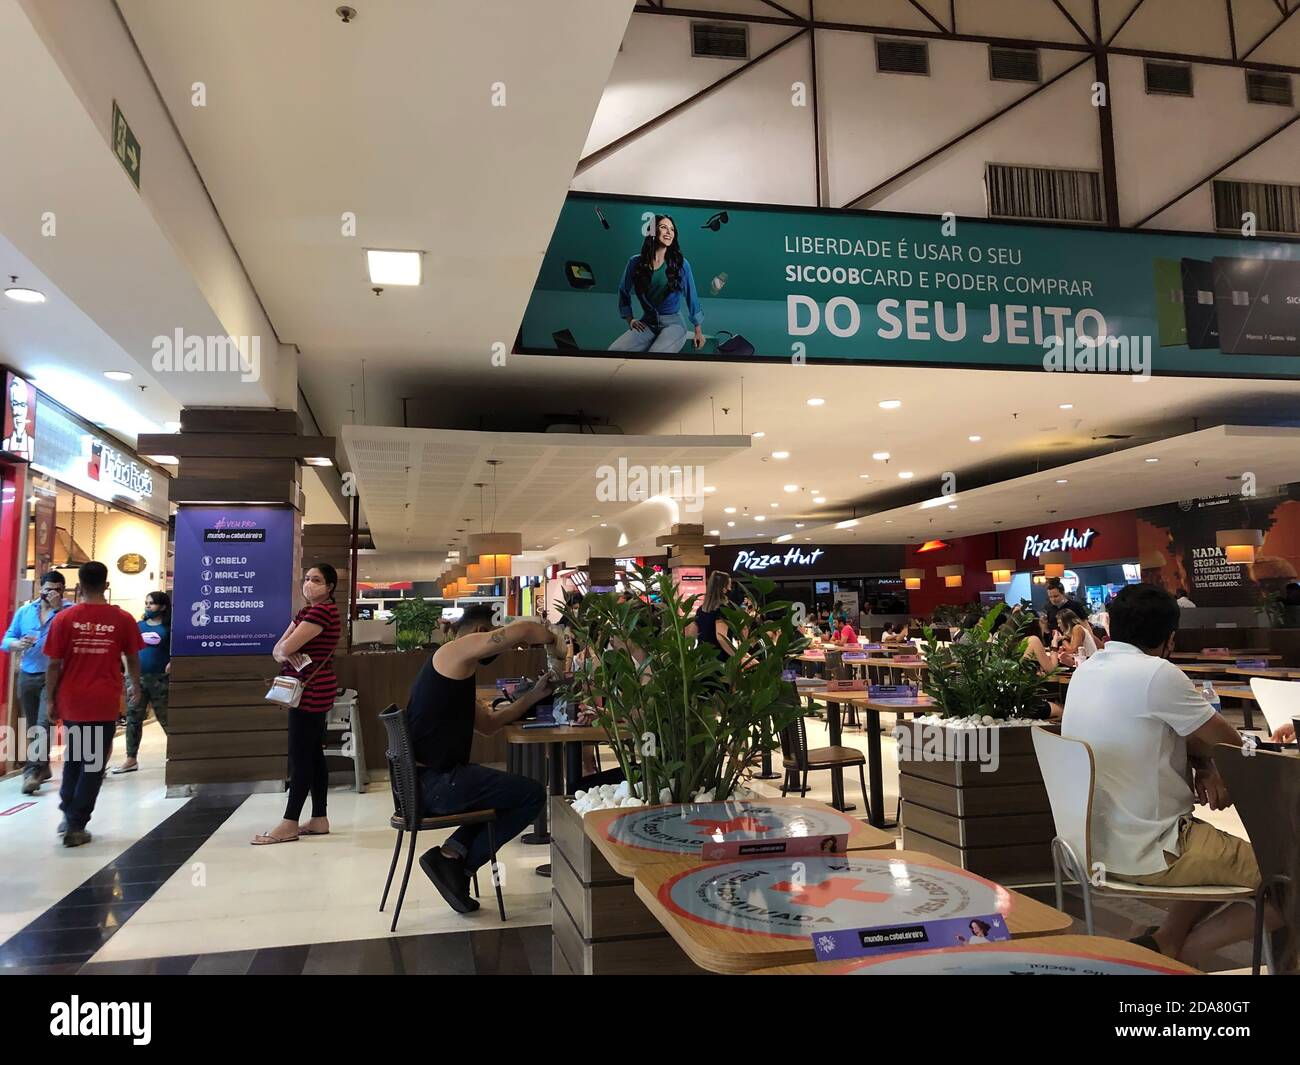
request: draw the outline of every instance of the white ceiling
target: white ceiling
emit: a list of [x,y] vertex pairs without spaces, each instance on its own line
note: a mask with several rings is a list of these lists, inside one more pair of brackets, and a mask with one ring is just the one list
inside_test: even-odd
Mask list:
[[492,433],[345,425],[342,440],[372,538],[381,552],[437,552],[464,545],[469,534],[488,531],[507,531],[523,533],[523,547],[529,552],[551,548],[604,521],[615,528],[638,499],[603,500],[597,495],[604,467],[646,467],[703,466],[706,470],[750,445],[747,437],[713,436],[657,438],[583,434]]
[[[937,494],[922,503],[873,513],[850,528],[809,525],[798,537],[822,543],[898,543],[1011,529],[1170,502],[1242,492],[1247,483],[1259,495],[1276,486],[1300,481],[1300,428],[1219,426],[1070,463],[1045,471],[946,496]],[[1243,481],[1243,474],[1252,475],[1253,482]]]
[[[399,374],[406,370],[428,385],[448,372],[490,381],[493,344],[510,347],[628,20],[634,0],[461,0],[365,0],[348,26],[332,14],[336,5],[312,0],[224,0],[220,3],[160,3],[155,0],[119,0],[119,5],[281,340],[301,347],[300,382],[325,432],[349,421],[401,424]],[[364,247],[423,250],[425,283],[373,295],[365,270]],[[207,87],[207,107],[191,107],[191,87],[199,78]],[[341,235],[343,212],[356,214],[356,237]],[[503,85],[505,107],[492,106],[493,85]]]

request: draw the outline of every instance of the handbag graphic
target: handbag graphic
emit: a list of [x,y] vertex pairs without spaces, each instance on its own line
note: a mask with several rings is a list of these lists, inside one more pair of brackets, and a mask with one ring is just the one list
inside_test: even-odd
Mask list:
[[743,335],[735,334],[725,330],[720,330],[715,334],[716,338],[725,335],[728,339],[716,342],[716,352],[723,354],[737,356],[749,356],[755,353],[754,347]]

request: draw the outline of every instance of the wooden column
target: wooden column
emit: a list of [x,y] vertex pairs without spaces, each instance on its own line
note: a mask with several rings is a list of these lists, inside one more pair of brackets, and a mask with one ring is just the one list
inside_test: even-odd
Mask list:
[[[303,436],[297,412],[235,408],[188,408],[182,411],[180,434],[141,434],[137,450],[143,455],[172,455],[179,460],[178,476],[170,485],[170,497],[183,512],[188,506],[217,504],[284,507],[296,515],[293,564],[282,578],[292,590],[292,602],[300,604],[301,510],[301,467],[307,459],[334,458],[334,439]],[[283,782],[286,776],[287,714],[263,699],[269,680],[279,669],[270,655],[213,655],[172,657],[166,779],[167,787],[200,784]],[[346,569],[346,558],[339,558],[341,575]]]

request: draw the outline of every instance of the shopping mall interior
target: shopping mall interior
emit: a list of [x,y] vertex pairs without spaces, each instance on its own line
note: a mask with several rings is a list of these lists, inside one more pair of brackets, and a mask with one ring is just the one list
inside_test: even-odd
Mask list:
[[0,791],[0,974],[365,974],[515,975],[1274,974],[1296,971],[1300,924],[1300,314],[1300,0],[352,0],[0,0],[0,363],[7,380],[0,481],[3,761]]

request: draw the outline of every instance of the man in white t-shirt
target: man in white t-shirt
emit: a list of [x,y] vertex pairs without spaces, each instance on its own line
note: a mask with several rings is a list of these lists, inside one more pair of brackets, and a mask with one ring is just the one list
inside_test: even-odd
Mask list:
[[[1141,584],[1125,587],[1109,605],[1111,642],[1077,668],[1068,688],[1061,735],[1089,743],[1094,754],[1096,775],[1092,822],[1092,856],[1109,878],[1156,886],[1228,885],[1258,888],[1260,875],[1251,844],[1192,817],[1196,802],[1219,810],[1232,804],[1211,757],[1215,744],[1242,745],[1240,734],[1207,701],[1186,675],[1169,661],[1180,613],[1172,595],[1157,586]],[[1167,955],[1193,961],[1252,935],[1253,910],[1237,904],[1211,917],[1218,903],[1177,902],[1155,935],[1139,940]],[[1272,912],[1270,927],[1281,922]]]

